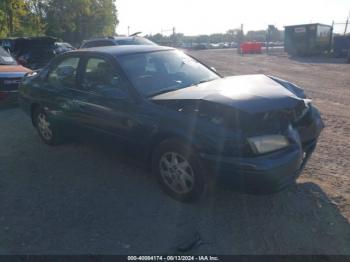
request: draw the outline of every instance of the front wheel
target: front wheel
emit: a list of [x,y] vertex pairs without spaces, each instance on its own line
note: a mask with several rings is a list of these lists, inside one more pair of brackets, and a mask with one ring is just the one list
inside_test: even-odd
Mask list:
[[206,189],[207,181],[206,176],[202,167],[200,161],[192,147],[176,139],[170,139],[172,140],[167,140],[160,144],[153,154],[152,163],[152,169],[163,191],[175,199],[184,202],[191,202],[200,198]]

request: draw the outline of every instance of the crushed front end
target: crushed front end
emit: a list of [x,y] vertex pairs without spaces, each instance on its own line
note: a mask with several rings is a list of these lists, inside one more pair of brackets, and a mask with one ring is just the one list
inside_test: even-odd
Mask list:
[[157,104],[176,111],[177,118],[166,118],[167,126],[171,126],[174,121],[195,147],[210,174],[216,174],[220,181],[248,192],[265,192],[278,191],[295,182],[310,157],[316,146],[318,138],[324,126],[319,112],[305,95],[303,90],[294,84],[281,79],[260,75],[250,75],[224,78],[200,85],[187,88],[153,97],[152,101]]
[[[299,176],[316,147],[318,138],[324,126],[319,111],[313,106],[309,100],[305,99],[302,103],[291,109],[285,109],[251,115],[247,114],[242,114],[244,116],[232,118],[232,122],[228,121],[225,123],[231,128],[239,128],[244,136],[241,142],[240,152],[235,154],[219,153],[221,154],[200,154],[204,161],[213,172],[218,175],[218,179],[226,185],[248,193],[267,193],[279,191],[294,183]],[[278,149],[267,152],[257,152],[253,145],[248,142],[251,137],[258,138],[271,137],[271,135],[285,138],[287,144]]]

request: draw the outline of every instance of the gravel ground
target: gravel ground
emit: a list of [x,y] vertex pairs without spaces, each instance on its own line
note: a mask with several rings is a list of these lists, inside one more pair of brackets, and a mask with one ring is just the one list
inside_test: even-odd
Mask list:
[[350,142],[349,138],[350,134],[350,64],[345,63],[345,59],[311,58],[305,58],[291,59],[283,54],[278,54],[269,56],[263,55],[259,55],[239,56],[231,50],[220,50],[218,51],[194,52],[193,55],[213,66],[224,75],[257,74],[262,74],[273,75],[293,82],[300,86],[305,90],[307,95],[313,99],[313,103],[320,109],[326,127],[321,136],[317,149],[307,167],[300,181],[305,182],[313,182],[319,185],[339,208],[345,217],[350,221],[350,178],[349,174],[350,168]]
[[291,60],[284,56],[255,55],[240,57],[231,50],[193,51],[193,55],[216,67],[224,75],[252,73],[264,73],[279,76],[303,86],[322,112],[327,126],[321,137],[319,145],[297,186],[272,196],[253,196],[236,193],[227,189],[217,188],[198,203],[189,205],[176,202],[163,194],[158,188],[155,181],[139,160],[118,150],[118,145],[109,143],[99,144],[87,141],[55,147],[45,146],[39,139],[27,116],[17,108],[7,108],[0,110],[0,254],[181,254],[178,247],[199,239],[198,245],[186,253],[195,254],[350,254],[349,166],[350,98],[350,67],[340,60],[322,61]]

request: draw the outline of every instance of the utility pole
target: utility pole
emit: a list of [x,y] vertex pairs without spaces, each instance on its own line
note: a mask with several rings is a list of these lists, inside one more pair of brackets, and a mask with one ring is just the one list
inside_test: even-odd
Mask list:
[[169,36],[169,45],[172,41],[174,46],[175,46],[176,36],[175,38],[176,34],[176,28],[174,27],[170,29],[163,29],[162,27],[161,32],[162,35],[165,32],[170,32],[171,30],[172,34],[172,35]]
[[173,45],[175,48],[176,44],[176,29],[177,28],[173,27]]
[[349,11],[349,15],[347,19],[345,24],[345,28],[344,35],[346,35],[349,22],[350,18],[350,13]]
[[241,50],[241,45],[244,40],[244,26],[245,25],[241,24],[239,37],[238,40],[238,45],[237,52],[241,54],[242,56],[243,54],[243,52]]
[[269,46],[271,39],[271,33],[273,25],[268,25],[267,33],[266,38],[266,53],[268,56],[269,52]]
[[333,39],[334,27],[335,23],[333,19],[330,35],[329,48],[329,53],[331,53],[332,49]]
[[128,36],[130,36],[130,26],[128,26]]

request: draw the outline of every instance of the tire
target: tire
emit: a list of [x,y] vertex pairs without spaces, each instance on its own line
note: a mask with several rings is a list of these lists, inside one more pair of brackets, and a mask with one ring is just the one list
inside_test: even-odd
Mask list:
[[199,199],[203,194],[207,187],[207,177],[201,164],[200,160],[196,154],[195,150],[189,145],[178,139],[169,139],[161,143],[155,150],[152,157],[152,170],[160,186],[164,192],[176,200],[183,202],[192,202]]
[[46,112],[40,107],[36,109],[35,110],[32,115],[34,124],[40,137],[45,144],[52,145],[58,145],[62,143],[63,139],[57,126],[50,118]]

